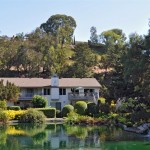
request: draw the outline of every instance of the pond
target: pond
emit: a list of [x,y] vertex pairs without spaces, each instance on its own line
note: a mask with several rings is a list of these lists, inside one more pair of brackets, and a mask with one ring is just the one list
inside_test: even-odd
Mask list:
[[140,135],[133,133],[126,132],[119,128],[110,127],[106,126],[93,126],[95,127],[87,126],[74,126],[55,124],[41,125],[23,124],[19,124],[17,125],[11,125],[7,127],[4,128],[0,128],[0,150],[57,150],[61,149],[74,150],[150,150],[150,137],[144,135]]

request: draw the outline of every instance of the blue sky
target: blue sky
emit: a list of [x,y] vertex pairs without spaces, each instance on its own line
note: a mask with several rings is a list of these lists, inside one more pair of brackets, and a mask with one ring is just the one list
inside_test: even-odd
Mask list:
[[47,21],[50,16],[57,14],[64,14],[72,16],[76,20],[77,26],[75,32],[76,40],[87,41],[90,37],[90,27],[95,26],[99,34],[104,31],[114,28],[118,28],[122,29],[127,36],[131,33],[136,32],[142,35],[147,33],[149,28],[148,24],[148,20],[150,17],[150,0],[0,0],[0,35],[6,35],[11,36],[21,32],[25,33],[29,33],[41,24]]

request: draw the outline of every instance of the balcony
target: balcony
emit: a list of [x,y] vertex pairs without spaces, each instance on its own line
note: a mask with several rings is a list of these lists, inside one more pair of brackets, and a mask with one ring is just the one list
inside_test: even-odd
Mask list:
[[96,92],[84,93],[86,92],[80,93],[74,93],[70,92],[72,93],[68,93],[68,99],[71,100],[93,100],[95,96],[96,99],[97,97],[97,93]]
[[19,99],[20,100],[32,100],[33,96],[36,95],[42,95],[42,93],[27,93],[25,94],[20,96]]

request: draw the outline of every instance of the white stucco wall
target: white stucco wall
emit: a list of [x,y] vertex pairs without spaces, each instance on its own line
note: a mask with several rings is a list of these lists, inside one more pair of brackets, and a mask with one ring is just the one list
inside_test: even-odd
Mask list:
[[[48,106],[53,106],[51,107],[55,106],[56,101],[57,102],[61,102],[61,108],[62,108],[66,105],[71,103],[71,100],[68,99],[68,95],[71,91],[71,88],[60,87],[66,89],[66,95],[59,95],[59,88],[55,87],[51,87],[50,92],[50,95],[44,95],[44,88],[37,88],[35,89],[34,87],[34,94],[42,94],[42,96],[48,99]],[[87,87],[89,88],[83,88],[82,91],[79,92],[84,92],[84,89],[94,89],[94,92],[97,92],[98,99],[99,97],[99,88],[93,88]],[[27,88],[22,88],[21,91],[21,95],[24,96],[25,96],[27,92],[26,89]],[[14,104],[8,104],[12,106]],[[50,88],[50,87],[46,87],[49,88]]]
[[51,90],[51,99],[59,99],[59,88],[55,87],[52,87]]

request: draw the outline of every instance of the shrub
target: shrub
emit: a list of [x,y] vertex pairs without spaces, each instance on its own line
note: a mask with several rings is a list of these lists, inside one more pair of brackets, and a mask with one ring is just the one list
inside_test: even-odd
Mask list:
[[85,114],[87,107],[87,103],[83,101],[80,101],[76,102],[76,103],[74,107],[75,110],[78,114],[83,115]]
[[131,121],[134,122],[138,122],[142,120],[146,122],[149,120],[150,116],[150,112],[142,111],[138,111],[140,112],[136,112],[132,113],[130,117],[131,117]]
[[91,102],[90,101],[87,105],[87,107],[86,114],[90,116],[92,116],[98,113],[98,109],[96,104]]
[[22,115],[19,121],[23,123],[44,123],[45,121],[45,115],[43,114],[44,113],[37,110],[33,109],[30,109],[26,111],[25,114]]
[[6,110],[21,110],[20,106],[10,106],[6,108],[8,109]]
[[46,117],[49,118],[55,118],[56,116],[56,108],[40,108],[36,110],[43,112]]
[[18,120],[21,116],[22,115],[27,111],[23,110],[17,110],[19,111],[13,110],[5,110],[4,113],[8,116],[9,120],[12,120],[17,119]]
[[74,110],[74,107],[71,105],[65,105],[62,110],[62,115],[63,117],[67,117],[68,113],[69,113]]
[[7,102],[4,100],[0,100],[0,109],[5,110],[7,107]]
[[42,96],[38,95],[35,95],[32,100],[33,107],[36,108],[42,108],[46,107],[47,103],[47,99]]
[[5,112],[0,109],[0,124],[3,123],[1,124],[6,124],[7,123],[9,119]]
[[61,118],[62,116],[62,112],[60,110],[56,110],[56,118]]
[[107,104],[101,104],[100,107],[100,111],[106,114],[107,114],[111,111],[110,110],[109,104],[105,103]]
[[98,102],[102,103],[100,104],[105,104],[106,99],[102,97],[101,96],[98,100]]

